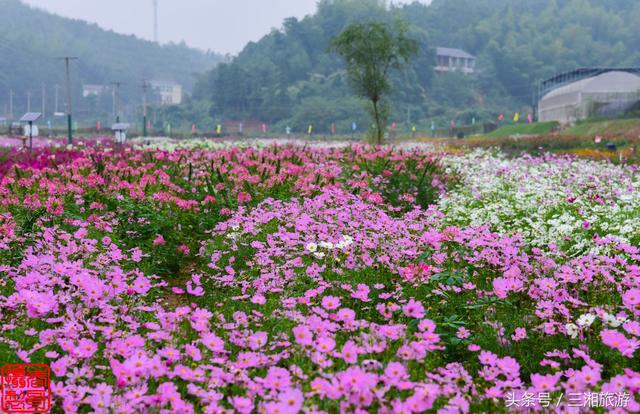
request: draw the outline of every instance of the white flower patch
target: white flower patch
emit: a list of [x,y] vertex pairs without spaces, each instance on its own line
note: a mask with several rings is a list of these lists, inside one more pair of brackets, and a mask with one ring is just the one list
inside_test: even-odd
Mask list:
[[446,156],[443,161],[447,169],[457,172],[461,176],[462,185],[448,193],[439,203],[439,208],[445,215],[443,225],[481,226],[489,224],[495,231],[509,234],[520,233],[531,246],[543,247],[553,243],[571,254],[586,253],[602,254],[607,247],[595,245],[594,235],[602,238],[608,235],[628,243],[640,242],[640,184],[631,167],[617,166],[610,163],[555,156],[536,157],[526,156],[509,160],[502,154],[484,150],[478,150],[468,154]]

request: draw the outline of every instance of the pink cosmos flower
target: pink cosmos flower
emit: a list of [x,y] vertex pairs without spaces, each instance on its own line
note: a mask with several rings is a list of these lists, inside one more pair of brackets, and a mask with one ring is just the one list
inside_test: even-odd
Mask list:
[[333,310],[339,308],[341,302],[339,297],[331,296],[324,296],[322,300],[322,305],[325,309],[329,310]]
[[496,355],[491,352],[487,351],[482,351],[479,356],[479,358],[480,362],[484,365],[488,365],[492,366],[496,364],[498,359]]
[[390,362],[385,369],[384,373],[385,377],[385,381],[390,385],[397,385],[401,381],[408,379],[408,374],[404,365],[398,362]]
[[253,350],[257,350],[264,347],[267,344],[268,340],[268,333],[266,332],[256,332],[249,337],[248,340],[249,347]]
[[357,363],[358,359],[358,355],[359,349],[357,345],[353,341],[349,340],[344,344],[340,355],[347,364],[353,364]]
[[616,349],[621,352],[624,357],[632,358],[635,351],[640,345],[640,342],[634,338],[630,340],[623,334],[615,330],[606,329],[600,332],[600,335],[603,343],[611,348]]
[[634,288],[625,292],[622,296],[622,300],[625,307],[633,312],[637,315],[640,315],[640,289]]
[[254,404],[252,400],[246,397],[237,396],[231,398],[230,401],[234,409],[241,414],[250,414],[254,408]]
[[562,375],[561,373],[557,373],[552,375],[543,375],[535,373],[531,375],[531,381],[532,385],[536,391],[541,392],[550,392],[556,390],[556,385]]
[[471,336],[471,334],[469,330],[467,328],[463,327],[459,327],[456,333],[456,337],[457,337],[460,339],[465,339]]
[[283,408],[282,414],[295,414],[299,413],[302,407],[304,400],[303,392],[298,389],[289,388],[282,392],[278,397],[279,402]]
[[144,276],[140,275],[135,280],[131,288],[136,293],[141,294],[139,295],[144,295],[149,292],[151,288],[151,284],[149,280],[149,279]]
[[323,353],[328,353],[334,350],[336,343],[335,345],[335,340],[329,337],[325,336],[318,338],[316,342],[316,346],[317,350]]
[[305,325],[301,325],[293,328],[293,333],[296,343],[306,346],[313,344],[313,335],[310,329]]
[[407,304],[404,305],[402,309],[404,314],[408,317],[413,318],[420,319],[425,316],[425,312],[424,307],[421,302],[410,299]]
[[93,341],[89,339],[84,338],[79,340],[78,345],[77,351],[78,355],[82,358],[91,358],[98,348],[97,344]]
[[157,234],[155,238],[152,243],[154,246],[163,245],[167,242],[165,241],[164,237],[161,234]]
[[223,340],[213,333],[206,333],[201,336],[201,340],[204,345],[213,352],[220,352],[224,351],[224,345],[225,345]]
[[185,353],[190,356],[193,361],[200,361],[202,358],[202,356],[199,348],[193,345],[189,344],[188,344],[186,345],[185,346]]
[[514,334],[512,335],[512,339],[515,341],[519,341],[525,339],[527,336],[527,332],[525,328],[519,327],[517,329],[516,327]]
[[260,294],[254,294],[256,295],[252,296],[250,300],[252,303],[261,305],[266,303],[266,299],[264,295]]

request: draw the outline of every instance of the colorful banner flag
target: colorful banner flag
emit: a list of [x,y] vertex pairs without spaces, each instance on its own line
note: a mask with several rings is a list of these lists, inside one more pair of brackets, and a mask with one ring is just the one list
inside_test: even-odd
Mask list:
[[217,135],[221,135],[222,129],[222,125],[220,124],[218,124],[216,128],[216,131]]
[[194,134],[197,132],[196,124],[192,124],[191,132]]
[[267,127],[266,123],[262,123],[262,133],[265,134],[267,133]]
[[503,121],[504,119],[504,114],[500,114],[498,117],[498,121]]
[[528,114],[527,118],[528,122],[529,123],[533,123],[533,118],[531,114]]
[[96,123],[96,130],[100,131],[101,129],[101,122],[98,120]]
[[520,115],[518,115],[520,114],[516,112],[514,115],[514,122],[519,122]]
[[311,125],[309,125],[308,130],[308,135],[311,135],[313,131],[313,126]]
[[336,133],[336,125],[337,124],[333,123],[331,125],[331,131],[332,135],[335,135]]

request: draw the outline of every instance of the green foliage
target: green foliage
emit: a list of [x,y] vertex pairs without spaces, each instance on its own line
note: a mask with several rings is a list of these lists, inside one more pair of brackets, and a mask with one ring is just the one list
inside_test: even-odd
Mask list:
[[111,100],[109,96],[100,98],[96,103],[96,98],[82,99],[82,83],[108,85],[114,81],[124,81],[120,94],[122,104],[141,102],[141,89],[138,84],[142,78],[178,82],[187,90],[191,90],[196,80],[194,73],[207,71],[223,60],[222,56],[189,48],[184,43],[163,45],[101,29],[97,25],[65,18],[32,8],[16,0],[0,0],[0,79],[1,103],[5,102],[8,88],[12,88],[15,93],[14,99],[15,113],[26,106],[26,91],[32,88],[34,96],[43,81],[49,87],[47,107],[53,109],[54,101],[53,84],[64,85],[64,65],[55,57],[64,56],[76,56],[80,59],[72,67],[72,91],[77,115],[83,117],[111,111]]
[[378,145],[382,143],[383,134],[387,124],[389,112],[388,104],[385,99],[390,92],[392,87],[389,78],[391,69],[400,69],[406,65],[411,57],[416,54],[418,49],[417,42],[407,36],[407,30],[405,25],[399,22],[392,28],[383,23],[377,22],[372,22],[361,24],[352,24],[331,41],[331,48],[345,60],[349,80],[357,95],[366,98],[371,102],[372,114],[376,124],[375,133]]
[[[390,7],[377,0],[324,0],[319,3],[317,14],[300,19],[286,19],[282,28],[247,46],[229,65],[221,66],[202,77],[196,90],[197,98],[212,102],[217,116],[229,118],[244,116],[275,123],[286,123],[304,117],[298,114],[303,100],[313,97],[319,106],[322,100],[335,102],[352,96],[338,56],[326,53],[331,39],[352,23],[377,21],[389,24],[399,17],[408,22],[408,36],[418,41],[418,53],[406,70],[390,76],[395,88],[388,99],[394,108],[388,116],[395,122],[410,120],[407,124],[430,125],[419,121],[427,118],[436,122],[436,128],[447,127],[453,118],[458,124],[469,123],[474,116],[477,122],[492,121],[500,113],[526,112],[531,106],[534,83],[561,71],[583,66],[631,66],[640,64],[640,53],[634,45],[640,44],[640,36],[634,28],[640,17],[640,4],[634,1],[578,0],[536,0],[525,2],[502,0],[434,0],[429,7],[420,2]],[[476,73],[467,77],[457,74],[434,76],[434,49],[438,46],[462,48],[477,57]],[[335,114],[338,125],[350,125],[356,113]],[[314,125],[314,131],[328,130],[330,125]],[[303,110],[308,114],[310,101]],[[338,131],[348,133],[348,128]]]
[[534,123],[528,124],[519,124],[507,125],[485,135],[487,136],[496,138],[513,136],[514,135],[540,135],[549,133],[559,127],[559,123],[555,122]]

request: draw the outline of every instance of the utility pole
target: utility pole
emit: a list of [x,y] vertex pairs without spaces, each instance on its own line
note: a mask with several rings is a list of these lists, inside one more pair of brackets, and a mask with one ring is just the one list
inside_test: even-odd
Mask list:
[[122,84],[122,82],[112,82],[112,105],[113,115],[116,120],[116,124],[120,122],[119,109],[119,93],[120,87]]
[[54,87],[55,91],[55,103],[54,112],[57,113],[58,113],[59,107],[58,108],[59,95],[59,91],[60,87],[57,83]]
[[45,113],[46,107],[46,90],[45,85],[46,84],[42,83],[41,88],[42,107],[41,109],[43,119],[46,115],[46,111]]
[[68,144],[72,145],[73,136],[72,129],[72,101],[71,92],[70,69],[70,61],[79,59],[76,57],[63,57],[58,59],[65,60],[66,76],[66,84],[67,112],[68,134]]
[[27,111],[25,112],[31,112],[31,91],[28,91],[27,94]]
[[143,80],[142,89],[143,87],[143,137],[147,137],[147,93],[150,86],[148,82],[145,80]]

